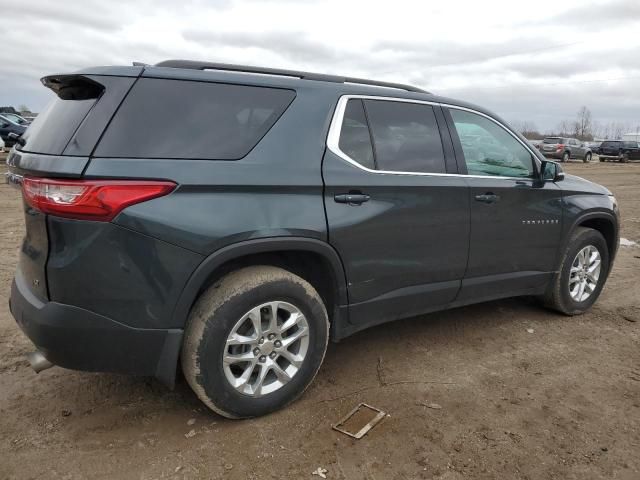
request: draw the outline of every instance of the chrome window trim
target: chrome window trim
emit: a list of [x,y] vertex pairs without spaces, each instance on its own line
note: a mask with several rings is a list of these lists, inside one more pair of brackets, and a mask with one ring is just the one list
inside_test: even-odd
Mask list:
[[470,112],[486,118],[498,125],[507,132],[521,144],[531,155],[539,170],[540,164],[536,154],[508,128],[500,122],[490,116],[476,110],[469,108],[445,103],[394,97],[363,95],[342,95],[338,101],[330,126],[327,138],[327,148],[333,153],[348,163],[358,168],[367,172],[376,174],[452,177],[516,180],[534,180],[534,178],[526,177],[515,177],[495,176],[443,173],[413,172],[382,170],[376,170],[363,166],[343,152],[339,147],[340,133],[347,102],[352,99],[392,101],[396,102],[412,103],[451,108]]

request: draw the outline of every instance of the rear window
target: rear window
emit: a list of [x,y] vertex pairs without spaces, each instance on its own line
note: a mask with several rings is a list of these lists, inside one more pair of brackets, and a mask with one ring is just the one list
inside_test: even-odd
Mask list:
[[232,160],[244,157],[261,139],[276,122],[295,97],[295,91],[284,89],[188,81],[142,78],[134,86],[108,128],[96,151],[96,155],[106,157],[208,159]]
[[560,144],[565,143],[562,138],[558,137],[548,137],[543,140],[543,143],[548,144]]
[[624,143],[624,147],[627,148],[637,148],[639,143],[631,141],[627,141],[625,142]]

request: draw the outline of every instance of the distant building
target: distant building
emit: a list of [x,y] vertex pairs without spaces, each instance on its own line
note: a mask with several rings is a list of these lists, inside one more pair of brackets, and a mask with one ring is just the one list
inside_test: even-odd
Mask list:
[[640,132],[636,131],[637,132],[634,132],[623,134],[622,139],[624,141],[640,141]]

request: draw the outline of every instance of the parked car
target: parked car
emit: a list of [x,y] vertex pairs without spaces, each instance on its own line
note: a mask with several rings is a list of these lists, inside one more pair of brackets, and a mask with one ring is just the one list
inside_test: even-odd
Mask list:
[[0,114],[0,138],[2,138],[4,142],[6,147],[10,147],[14,145],[16,140],[11,134],[15,134],[19,136],[23,134],[26,130],[26,126],[17,124],[8,118],[4,116],[6,114]]
[[[617,202],[608,189],[564,172],[559,164],[545,159],[500,118],[482,107],[434,95],[411,86],[313,73],[188,61],[167,61],[154,66],[100,67],[41,80],[56,96],[46,112],[36,119],[8,158],[8,181],[23,190],[26,230],[10,298],[10,312],[38,350],[29,357],[36,371],[56,364],[67,368],[154,376],[171,387],[179,364],[196,395],[211,409],[230,418],[254,417],[284,407],[303,393],[320,368],[329,340],[339,341],[360,330],[397,319],[499,298],[527,295],[566,315],[578,315],[593,306],[605,283],[619,244]],[[166,122],[180,111],[180,122]]]
[[606,161],[615,160],[621,162],[626,162],[630,160],[636,160],[640,159],[640,150],[638,142],[632,141],[603,141],[597,152],[599,156],[600,161]]
[[543,141],[541,151],[545,157],[548,157],[558,159],[563,162],[568,161],[573,158],[580,159],[584,162],[589,162],[592,158],[592,150],[587,144],[575,138],[557,137],[546,137]]
[[4,141],[0,136],[0,152],[4,152],[5,150],[5,145]]
[[17,114],[12,113],[8,113],[4,112],[6,113],[0,113],[0,116],[17,124],[20,125],[28,126],[31,122],[27,119]]

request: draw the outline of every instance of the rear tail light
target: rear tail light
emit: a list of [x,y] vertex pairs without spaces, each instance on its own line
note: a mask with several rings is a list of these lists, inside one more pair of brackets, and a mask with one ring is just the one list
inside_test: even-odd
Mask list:
[[563,144],[558,144],[557,146],[557,150],[561,150],[564,149],[565,145]]
[[94,180],[58,180],[42,178],[24,177],[22,185],[23,194],[27,203],[32,207],[44,213],[68,218],[101,221],[110,221],[126,207],[168,194],[176,187],[176,183],[165,181]]

